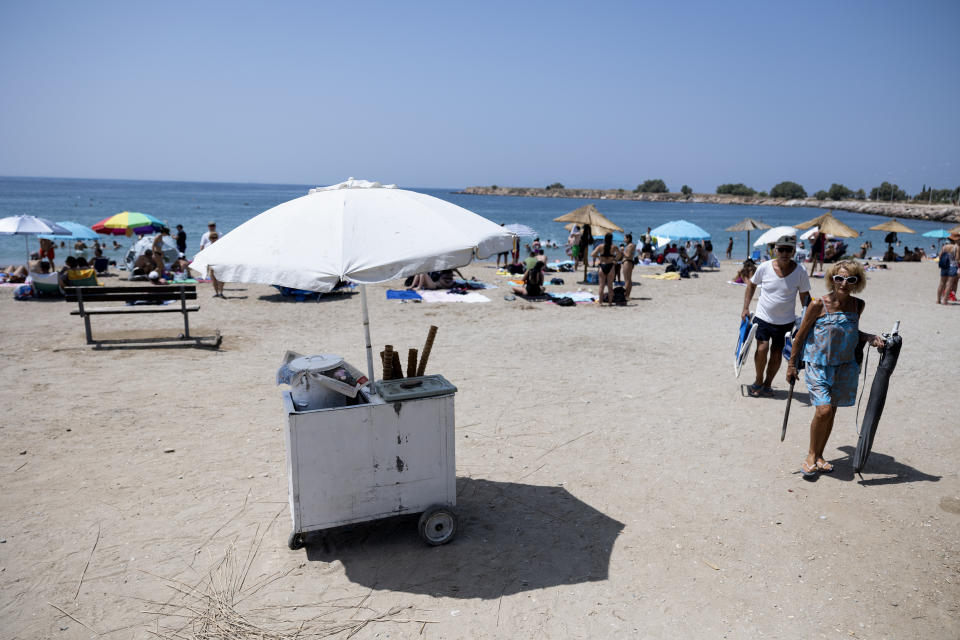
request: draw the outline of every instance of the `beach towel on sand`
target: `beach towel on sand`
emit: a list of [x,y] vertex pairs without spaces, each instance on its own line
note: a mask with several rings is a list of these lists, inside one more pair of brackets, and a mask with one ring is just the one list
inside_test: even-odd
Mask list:
[[446,302],[476,303],[489,302],[490,299],[482,294],[474,292],[470,292],[465,294],[459,294],[451,293],[446,290],[424,290],[419,292],[421,297],[424,302]]
[[591,303],[595,301],[597,296],[590,292],[584,291],[574,291],[576,292],[550,293],[551,298],[557,298],[566,297],[571,299],[578,303]]
[[416,291],[411,289],[407,289],[403,290],[386,290],[386,299],[391,300],[406,300],[421,301],[422,299],[421,295]]
[[641,275],[642,278],[654,279],[663,280],[680,280],[680,274],[676,272],[670,272],[658,275]]

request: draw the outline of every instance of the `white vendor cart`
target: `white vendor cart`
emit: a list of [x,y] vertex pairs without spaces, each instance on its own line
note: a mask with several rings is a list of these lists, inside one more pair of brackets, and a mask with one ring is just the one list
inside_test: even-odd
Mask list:
[[[422,512],[417,528],[426,544],[439,545],[450,541],[457,532],[455,471],[454,398],[457,389],[439,374],[376,382],[376,396],[361,388],[353,398],[331,396],[306,398],[300,385],[283,392],[289,497],[293,526],[288,542],[291,550],[303,547],[306,533],[393,516]],[[302,358],[290,365],[304,365],[303,360],[336,357],[326,355]]]

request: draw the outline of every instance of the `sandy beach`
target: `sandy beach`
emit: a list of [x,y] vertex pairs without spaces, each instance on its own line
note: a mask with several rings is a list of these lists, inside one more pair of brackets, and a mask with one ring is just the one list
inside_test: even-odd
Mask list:
[[[747,397],[730,366],[744,288],[727,284],[736,263],[726,262],[720,271],[682,282],[642,279],[663,268],[638,267],[629,307],[563,306],[504,299],[510,288],[489,262],[470,265],[462,273],[496,285],[485,304],[398,304],[383,293],[400,282],[368,287],[374,346],[421,347],[429,325],[440,327],[427,372],[440,373],[456,385],[457,508],[462,529],[452,544],[431,549],[418,540],[415,515],[352,528],[295,552],[286,547],[290,528],[280,392],[273,379],[284,352],[332,352],[365,369],[358,294],[331,296],[316,302],[292,303],[264,285],[227,284],[225,300],[213,299],[210,284],[199,285],[201,310],[190,318],[193,334],[223,333],[222,349],[92,349],[84,344],[83,324],[66,302],[18,301],[1,288],[3,406],[0,508],[0,638],[189,638],[199,622],[216,622],[206,599],[211,575],[226,599],[247,622],[280,635],[380,638],[573,638],[658,637],[725,638],[956,638],[960,636],[960,436],[957,417],[960,305],[934,305],[937,277],[934,263],[899,263],[869,274],[862,328],[881,333],[900,320],[904,345],[864,480],[852,473],[850,456],[856,443],[855,408],[840,409],[826,453],[837,470],[811,483],[799,477],[813,411],[798,384],[785,443],[778,440],[787,391],[781,371],[773,399]],[[177,314],[93,318],[93,333],[98,338],[176,334],[183,329]],[[874,349],[868,367],[868,386],[878,358]],[[823,280],[813,280],[813,295],[824,293]]]

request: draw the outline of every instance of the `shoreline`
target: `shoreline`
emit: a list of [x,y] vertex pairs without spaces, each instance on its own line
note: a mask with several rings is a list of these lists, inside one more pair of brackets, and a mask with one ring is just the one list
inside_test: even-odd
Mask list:
[[892,203],[854,200],[833,201],[810,198],[794,199],[718,194],[640,193],[617,189],[554,189],[523,187],[496,187],[470,186],[454,193],[469,195],[478,195],[611,200],[628,200],[650,202],[675,202],[734,205],[822,208],[908,219],[941,222],[950,224],[960,222],[960,207],[952,205],[911,203]]

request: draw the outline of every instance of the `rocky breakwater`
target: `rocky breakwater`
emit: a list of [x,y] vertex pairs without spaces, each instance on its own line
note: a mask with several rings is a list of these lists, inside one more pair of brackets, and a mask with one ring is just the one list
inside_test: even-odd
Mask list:
[[680,202],[737,205],[753,205],[795,207],[806,207],[848,211],[908,219],[935,221],[949,224],[960,222],[960,207],[951,205],[850,200],[835,201],[810,198],[792,199],[711,194],[653,193],[636,193],[621,189],[591,189],[510,187],[492,186],[472,186],[458,193],[477,195],[590,199],[598,200],[612,199],[659,202]]

